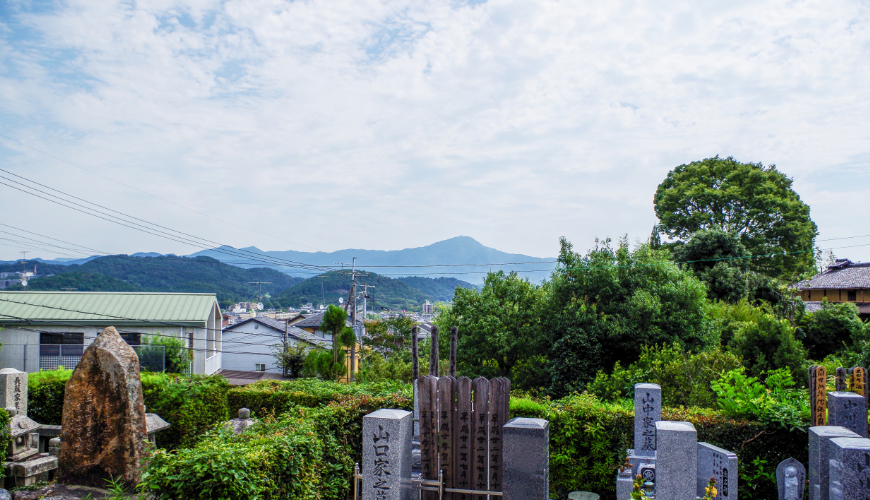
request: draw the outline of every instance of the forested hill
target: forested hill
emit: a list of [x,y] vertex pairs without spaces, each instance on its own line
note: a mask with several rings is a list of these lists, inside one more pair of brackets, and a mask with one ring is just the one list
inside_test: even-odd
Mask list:
[[[437,301],[452,300],[454,287],[474,288],[471,284],[451,278],[446,281],[420,277],[406,283],[405,278],[395,279],[373,273],[358,278],[358,284],[373,285],[368,290],[367,306],[370,311],[378,311],[384,309],[402,309],[420,311],[422,303],[428,300],[433,303]],[[347,299],[351,284],[351,278],[348,271],[333,271],[305,281],[276,295],[272,300],[280,303],[285,307],[289,306],[296,307],[309,302],[315,304],[335,304],[339,297]],[[447,289],[454,285],[448,294]]]
[[[99,257],[82,265],[54,266],[30,262],[25,265],[31,271],[35,263],[39,274],[55,273],[54,275],[31,280],[27,288],[34,290],[58,290],[71,289],[83,291],[134,291],[216,293],[222,307],[235,302],[254,300],[258,287],[249,282],[271,282],[262,286],[263,294],[273,294],[299,283],[303,279],[289,276],[273,269],[261,268],[245,269],[225,264],[208,257],[191,258],[170,256],[150,257],[135,257],[123,255]],[[7,271],[21,271],[21,264]],[[18,285],[8,290],[22,289]]]
[[429,278],[416,276],[402,277],[397,279],[435,299],[432,301],[449,301],[453,299],[455,288],[460,287],[474,289],[474,285],[464,281],[450,277]]

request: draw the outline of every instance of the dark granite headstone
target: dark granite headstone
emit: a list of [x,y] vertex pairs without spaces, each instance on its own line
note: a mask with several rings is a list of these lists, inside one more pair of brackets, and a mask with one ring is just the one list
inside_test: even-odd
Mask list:
[[779,500],[802,500],[803,496],[806,477],[806,472],[804,467],[800,462],[793,458],[789,458],[784,460],[777,466],[776,473]]
[[832,438],[829,444],[829,500],[865,500],[870,498],[870,439],[864,438]]
[[862,437],[848,429],[838,426],[816,426],[808,428],[809,442],[809,460],[808,464],[809,494],[810,500],[828,500],[829,496],[828,456],[829,442],[832,438],[845,437],[858,438]]
[[849,429],[863,437],[868,437],[868,425],[865,401],[864,397],[854,393],[848,392],[836,392],[828,392],[828,409],[829,425],[834,426],[840,426]]
[[705,490],[711,477],[715,478],[718,492],[717,500],[736,500],[738,491],[738,459],[735,453],[729,451],[704,442],[699,442],[698,450],[697,496],[704,498]]
[[503,492],[502,500],[549,500],[549,421],[535,418],[513,418],[503,426],[504,451]]

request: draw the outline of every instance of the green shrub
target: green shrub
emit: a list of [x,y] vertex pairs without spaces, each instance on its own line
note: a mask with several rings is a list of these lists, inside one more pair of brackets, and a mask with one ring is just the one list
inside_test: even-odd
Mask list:
[[[144,402],[148,412],[155,413],[171,424],[170,428],[156,434],[158,446],[171,449],[181,446],[188,446],[194,443],[199,435],[228,419],[227,393],[231,387],[221,375],[181,377],[160,373],[141,373]],[[72,374],[72,370],[61,369],[30,374],[28,378],[28,411],[31,418],[40,424],[61,425],[65,386]]]
[[605,401],[614,401],[633,396],[635,383],[655,383],[661,385],[663,404],[670,406],[689,406],[716,407],[716,397],[710,385],[719,379],[723,373],[741,367],[740,359],[719,347],[695,354],[687,353],[676,343],[669,347],[644,347],[639,360],[623,370],[617,361],[611,374],[599,373],[589,387],[589,391]]
[[824,301],[821,309],[813,313],[806,314],[800,323],[805,333],[804,342],[812,359],[821,359],[829,355],[844,351],[854,346],[859,346],[861,342],[867,340],[867,327],[859,317],[857,308],[854,304],[848,303],[832,304]]
[[805,369],[807,365],[807,353],[800,341],[796,339],[794,327],[785,319],[779,319],[771,313],[766,312],[761,314],[752,322],[741,322],[728,346],[728,350],[741,358],[750,375],[760,377],[765,373],[784,367],[789,369],[794,379],[802,382],[803,387],[806,382]]
[[184,341],[178,338],[167,336],[163,336],[159,334],[152,336],[147,336],[142,339],[142,346],[138,351],[141,366],[150,366],[159,365],[157,360],[146,363],[145,358],[149,356],[163,356],[164,364],[163,371],[167,373],[182,374],[188,374],[190,370],[190,364],[192,351],[186,348]]
[[757,378],[745,375],[742,368],[725,373],[721,379],[712,385],[718,396],[718,403],[725,415],[748,418],[773,426],[780,426],[787,429],[798,429],[805,430],[810,417],[809,395],[807,391],[792,389],[795,384],[788,369],[784,368],[768,373],[763,385]]
[[[9,427],[10,420],[10,416],[4,409],[0,409],[0,464],[6,461],[8,449],[11,445],[10,426]],[[2,485],[5,473],[5,467],[0,468],[0,485]]]

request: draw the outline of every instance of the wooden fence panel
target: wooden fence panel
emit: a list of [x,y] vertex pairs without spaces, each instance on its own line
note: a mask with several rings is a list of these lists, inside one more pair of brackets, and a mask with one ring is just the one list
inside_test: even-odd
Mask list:
[[[444,487],[455,488],[454,463],[454,452],[453,443],[454,439],[455,381],[452,376],[443,376],[438,379],[437,387],[438,391],[438,444],[439,468],[443,473]],[[443,500],[454,500],[453,493],[444,493]]]
[[[473,428],[474,453],[473,458],[474,470],[473,489],[480,490],[488,490],[489,460],[488,448],[489,434],[489,419],[488,415],[489,401],[489,392],[490,384],[488,380],[482,377],[478,377],[472,382],[473,396],[473,408],[474,412],[473,419],[474,423]],[[487,500],[487,495],[474,495],[476,500]]]
[[[455,457],[454,462],[454,475],[456,487],[462,489],[472,489],[472,449],[473,445],[471,428],[473,423],[472,398],[472,380],[467,377],[461,377],[456,380],[456,408],[454,424],[455,435],[454,448]],[[471,494],[454,494],[454,500],[471,500]]]
[[[420,438],[422,478],[427,479],[438,479],[437,432],[437,377],[427,376],[418,378],[418,396],[420,400]],[[437,500],[438,496],[437,492],[422,491],[422,500]]]

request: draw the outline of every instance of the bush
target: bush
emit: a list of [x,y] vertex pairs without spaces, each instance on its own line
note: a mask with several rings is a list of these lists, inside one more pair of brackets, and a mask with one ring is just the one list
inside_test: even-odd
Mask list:
[[805,338],[804,342],[812,359],[822,359],[829,355],[844,351],[855,346],[860,346],[862,341],[866,340],[867,328],[858,315],[858,309],[854,304],[846,303],[832,304],[824,301],[821,309],[813,313],[806,314],[802,320],[801,325],[805,333]]
[[[148,412],[155,413],[171,424],[170,428],[156,434],[158,446],[171,449],[193,444],[199,435],[228,419],[227,396],[230,386],[221,375],[181,377],[158,373],[142,373],[141,378],[145,405]],[[31,418],[40,424],[61,425],[65,386],[72,374],[72,370],[60,369],[30,374],[28,378],[28,411]]]
[[687,353],[676,343],[669,347],[644,347],[640,359],[623,370],[617,361],[610,376],[600,371],[589,387],[589,391],[605,401],[615,401],[620,399],[633,397],[635,384],[645,382],[655,383],[661,385],[663,404],[670,406],[691,406],[716,407],[716,396],[712,389],[711,384],[718,380],[724,373],[741,367],[740,359],[718,347],[711,350],[695,354]]
[[[150,355],[156,356],[163,355],[164,359],[164,367],[162,371],[167,373],[182,374],[188,374],[190,370],[190,363],[192,351],[186,348],[184,342],[180,339],[173,337],[163,336],[159,335],[151,336],[147,336],[142,339],[142,346],[139,351],[140,363],[144,366],[151,366],[155,364],[154,362],[146,363],[144,359]],[[153,346],[157,349],[148,349]],[[158,348],[163,346],[163,350]]]
[[[4,463],[7,457],[7,453],[11,445],[10,425],[9,427],[10,420],[10,416],[4,409],[0,409],[0,463]],[[0,468],[0,484],[2,486],[6,468]]]
[[794,379],[804,381],[806,380],[805,372],[807,353],[800,341],[796,339],[794,329],[786,319],[780,319],[769,313],[761,313],[755,322],[745,322],[739,325],[727,349],[743,359],[743,364],[751,376],[760,377],[765,373],[784,367],[789,369]]
[[719,381],[713,383],[713,387],[717,394],[719,406],[726,415],[753,419],[772,426],[779,426],[790,430],[799,429],[805,430],[810,417],[809,393],[805,390],[791,389],[795,384],[788,369],[784,368],[769,373],[763,385],[756,377],[746,376],[742,367],[724,374]]

